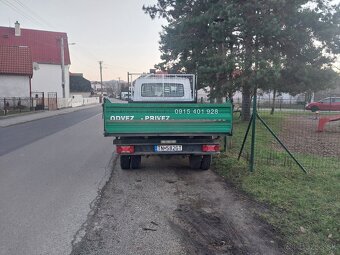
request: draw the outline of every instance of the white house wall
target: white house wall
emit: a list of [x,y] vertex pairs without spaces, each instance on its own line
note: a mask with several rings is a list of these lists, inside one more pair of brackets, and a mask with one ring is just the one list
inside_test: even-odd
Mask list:
[[0,75],[0,97],[28,97],[30,96],[29,77],[27,76],[7,75]]
[[[42,64],[38,64],[36,70],[33,71],[32,86],[32,96],[34,96],[34,92],[44,92],[46,98],[48,92],[57,92],[57,95],[60,99],[62,96],[62,74],[60,65]],[[67,99],[70,96],[69,79],[69,67],[68,64],[65,68],[65,95]]]

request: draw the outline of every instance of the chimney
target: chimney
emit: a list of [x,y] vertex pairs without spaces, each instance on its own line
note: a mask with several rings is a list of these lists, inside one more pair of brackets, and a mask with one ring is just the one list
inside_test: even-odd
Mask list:
[[15,23],[15,36],[21,36],[21,33],[20,24],[17,20]]

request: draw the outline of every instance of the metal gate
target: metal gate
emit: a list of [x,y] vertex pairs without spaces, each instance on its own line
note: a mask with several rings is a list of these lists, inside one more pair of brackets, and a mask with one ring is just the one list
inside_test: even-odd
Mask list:
[[58,109],[57,100],[57,92],[48,92],[48,110],[56,110]]
[[44,92],[32,92],[32,105],[35,110],[44,110],[45,108],[45,103]]

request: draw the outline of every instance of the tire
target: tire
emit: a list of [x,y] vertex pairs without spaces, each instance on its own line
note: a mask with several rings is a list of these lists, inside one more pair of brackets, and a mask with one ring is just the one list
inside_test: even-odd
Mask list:
[[135,155],[131,156],[131,168],[134,169],[139,169],[141,165],[141,156],[139,155]]
[[200,169],[202,160],[202,156],[198,155],[190,155],[189,160],[189,164],[191,169]]
[[312,106],[311,109],[312,113],[313,112],[319,111],[319,107],[317,106]]
[[202,160],[200,168],[203,170],[208,170],[210,168],[212,160],[212,155],[204,155],[202,158]]
[[131,157],[132,156],[122,155],[124,156],[120,156],[120,163],[121,169],[125,170],[130,169]]

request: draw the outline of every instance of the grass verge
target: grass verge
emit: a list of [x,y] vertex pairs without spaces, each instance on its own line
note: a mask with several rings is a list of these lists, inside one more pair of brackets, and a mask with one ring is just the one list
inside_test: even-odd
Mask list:
[[[278,230],[285,239],[287,244],[285,248],[290,255],[291,251],[298,250],[300,254],[313,254],[321,255],[340,254],[340,169],[336,167],[331,167],[334,159],[328,159],[313,156],[313,161],[320,162],[320,166],[327,166],[324,161],[329,160],[329,167],[321,167],[305,174],[293,164],[275,164],[279,161],[257,160],[254,174],[248,172],[248,163],[243,158],[238,162],[237,157],[247,124],[240,121],[235,121],[233,143],[231,150],[215,158],[214,167],[216,171],[258,201],[269,204],[271,208],[271,214],[260,215]],[[263,128],[257,128],[256,152],[267,153],[273,152],[272,138]],[[265,116],[266,120],[272,127],[277,128],[280,124],[276,116]],[[275,156],[285,163],[286,154],[282,151],[276,151]],[[305,155],[306,160],[311,155]]]

